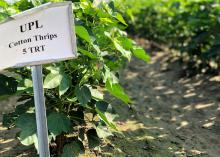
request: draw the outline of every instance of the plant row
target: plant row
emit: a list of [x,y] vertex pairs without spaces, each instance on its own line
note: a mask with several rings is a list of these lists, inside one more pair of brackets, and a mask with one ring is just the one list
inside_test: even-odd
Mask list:
[[122,7],[125,9],[132,25],[129,30],[132,32],[148,39],[151,40],[169,45],[169,47],[179,50],[181,53],[181,59],[188,62],[189,68],[195,69],[201,71],[205,71],[210,70],[219,71],[220,61],[220,1],[218,0],[150,0],[146,1],[142,0],[134,1],[122,0],[126,6]]

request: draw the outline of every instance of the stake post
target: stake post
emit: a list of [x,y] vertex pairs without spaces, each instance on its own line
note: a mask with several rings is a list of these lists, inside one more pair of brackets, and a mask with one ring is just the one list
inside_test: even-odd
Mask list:
[[32,71],[32,75],[34,94],[35,107],[36,119],[37,127],[38,145],[40,157],[49,157],[50,155],[49,149],[48,134],[47,122],[46,113],[45,101],[44,94],[43,84],[42,69],[42,65],[31,66]]

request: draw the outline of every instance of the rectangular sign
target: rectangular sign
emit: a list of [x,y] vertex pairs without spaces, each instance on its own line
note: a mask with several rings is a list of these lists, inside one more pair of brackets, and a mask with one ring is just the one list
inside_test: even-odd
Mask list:
[[76,56],[76,39],[74,29],[74,24],[72,12],[72,2],[63,2],[61,3],[52,3],[46,4],[36,8],[31,9],[11,17],[6,21],[0,24],[0,70],[11,67],[20,67],[30,65],[36,65],[54,62],[75,58]]

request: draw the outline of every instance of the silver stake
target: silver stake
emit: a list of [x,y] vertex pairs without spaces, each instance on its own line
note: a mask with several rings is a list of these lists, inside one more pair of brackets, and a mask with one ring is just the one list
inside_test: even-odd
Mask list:
[[33,87],[34,91],[35,107],[36,117],[37,127],[38,145],[40,157],[49,157],[50,155],[49,149],[48,134],[47,122],[46,113],[45,101],[44,94],[43,84],[42,69],[42,65],[38,65],[36,66],[32,66],[32,71]]

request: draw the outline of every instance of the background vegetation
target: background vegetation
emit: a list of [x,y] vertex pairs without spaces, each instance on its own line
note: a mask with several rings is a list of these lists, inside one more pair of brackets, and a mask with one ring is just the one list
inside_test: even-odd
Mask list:
[[189,69],[193,69],[199,72],[218,72],[220,63],[220,28],[220,1],[218,0],[146,0],[148,1],[142,0],[135,1],[125,0],[120,0],[123,1],[118,4],[126,10],[128,19],[130,19],[130,25],[129,31],[136,35],[147,38],[156,42],[168,45],[169,47],[177,50],[181,52],[181,57],[180,57],[183,61],[187,61]]

